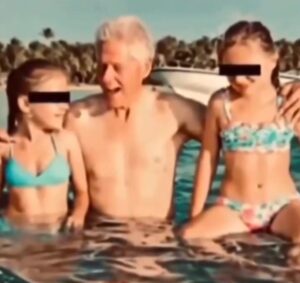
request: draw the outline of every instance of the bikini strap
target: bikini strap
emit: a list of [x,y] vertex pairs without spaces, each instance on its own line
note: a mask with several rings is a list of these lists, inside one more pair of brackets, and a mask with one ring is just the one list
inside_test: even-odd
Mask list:
[[57,142],[55,139],[53,134],[50,135],[52,144],[55,152],[57,155],[58,151]]
[[13,143],[10,142],[9,145],[9,158],[13,158],[14,153],[13,148]]
[[227,89],[224,93],[224,98],[223,102],[224,100],[223,106],[224,104],[224,109],[226,117],[230,122],[232,118],[231,114],[230,105],[230,101],[229,92]]
[[280,95],[278,94],[276,101],[277,99],[277,108],[279,111],[279,109],[282,105],[284,101],[284,98]]

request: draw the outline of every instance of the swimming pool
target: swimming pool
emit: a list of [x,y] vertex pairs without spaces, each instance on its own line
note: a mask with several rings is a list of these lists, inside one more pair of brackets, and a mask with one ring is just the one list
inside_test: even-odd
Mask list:
[[[39,235],[35,236],[17,235],[9,237],[0,237],[0,282],[74,283],[85,282],[155,282],[159,283],[168,282],[218,282],[222,283],[239,282],[300,282],[300,271],[288,267],[286,257],[287,251],[291,248],[289,244],[275,237],[266,235],[252,236],[238,236],[226,239],[220,243],[226,250],[242,257],[250,261],[226,260],[222,257],[186,245],[173,236],[173,224],[150,219],[141,222],[137,221],[122,223],[112,219],[93,219],[83,235],[65,235],[55,236]],[[196,160],[200,145],[193,141],[186,145],[180,158],[176,181],[176,204],[177,208],[176,223],[181,223],[186,219]],[[296,168],[300,168],[300,151],[295,141],[292,152],[292,170],[296,180],[300,182],[300,172],[296,173]],[[222,162],[218,167],[217,176],[214,182],[210,200],[216,195],[224,169]],[[3,106],[0,116],[0,127],[5,126],[6,110]],[[0,99],[1,107],[6,104],[5,97],[1,94]]]

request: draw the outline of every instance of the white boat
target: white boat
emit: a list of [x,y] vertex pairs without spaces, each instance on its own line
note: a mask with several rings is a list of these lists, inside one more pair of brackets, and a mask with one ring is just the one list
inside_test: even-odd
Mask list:
[[[174,67],[160,67],[158,68],[154,68],[150,75],[150,79],[156,83],[161,85],[170,87],[172,90],[181,95],[197,101],[206,105],[210,97],[210,95],[220,88],[228,86],[228,81],[226,77],[219,75],[217,71],[211,71],[207,70],[190,68]],[[295,80],[300,80],[299,76],[287,74],[280,74],[280,84]]]

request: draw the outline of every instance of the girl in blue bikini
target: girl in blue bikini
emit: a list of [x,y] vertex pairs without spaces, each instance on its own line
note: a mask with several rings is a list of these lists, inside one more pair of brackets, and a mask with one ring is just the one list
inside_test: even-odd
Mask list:
[[[250,232],[264,230],[286,238],[293,242],[300,242],[300,198],[289,170],[290,166],[290,146],[292,138],[299,133],[299,125],[292,125],[285,122],[278,112],[281,101],[277,91],[279,86],[278,69],[278,55],[269,31],[261,22],[253,22],[241,21],[231,26],[226,32],[219,50],[219,63],[228,65],[260,65],[261,71],[260,75],[238,75],[228,76],[230,86],[214,94],[210,99],[206,119],[206,130],[198,163],[196,181],[191,213],[192,219],[182,230],[183,238],[199,238],[214,239],[228,234]],[[221,187],[221,193],[215,205],[203,212],[203,207],[217,167],[219,154],[222,148],[226,171]]]
[[[0,150],[1,158],[1,188],[8,187],[9,201],[0,225],[0,230],[35,229],[39,230],[56,231],[65,224],[66,228],[81,229],[83,225],[88,206],[87,184],[82,154],[76,137],[71,133],[62,129],[63,121],[65,114],[68,109],[69,88],[67,75],[60,68],[45,60],[35,59],[26,62],[13,71],[8,78],[7,87],[7,93],[9,113],[8,120],[8,131],[15,141],[6,146],[2,146]],[[72,212],[68,214],[68,193],[70,177],[73,183],[76,196]]]

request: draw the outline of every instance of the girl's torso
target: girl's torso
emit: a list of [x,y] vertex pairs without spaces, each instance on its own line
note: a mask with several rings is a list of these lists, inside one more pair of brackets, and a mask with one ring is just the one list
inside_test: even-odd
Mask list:
[[[232,99],[228,89],[222,94],[223,112],[220,121],[220,140],[226,169],[225,176],[221,189],[223,195],[241,201],[251,203],[260,203],[269,201],[285,195],[294,193],[296,189],[289,170],[290,164],[290,151],[291,141],[295,134],[292,126],[287,124],[281,119],[277,119],[276,115],[281,102],[281,97],[277,98],[275,103],[271,102],[263,109],[255,109],[252,114],[250,106],[240,111]],[[241,118],[242,116],[247,117],[247,119]]]
[[49,139],[43,141],[35,148],[21,141],[14,144],[10,144],[7,157],[4,161],[3,173],[5,181],[9,194],[9,203],[5,213],[9,219],[15,219],[18,223],[23,221],[32,223],[36,222],[38,223],[55,221],[65,215],[68,209],[67,204],[67,198],[70,173],[71,173],[67,156],[67,150],[58,136],[51,135]]

